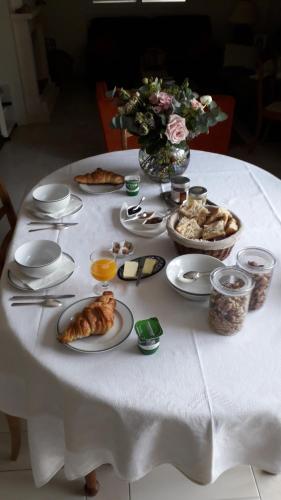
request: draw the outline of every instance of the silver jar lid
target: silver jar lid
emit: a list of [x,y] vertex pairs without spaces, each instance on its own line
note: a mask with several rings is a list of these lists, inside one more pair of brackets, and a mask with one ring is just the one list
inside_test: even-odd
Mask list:
[[172,187],[184,188],[189,186],[190,180],[190,179],[184,176],[176,176],[171,178],[171,183]]
[[189,190],[189,194],[199,198],[207,195],[207,189],[205,187],[199,186],[192,186]]

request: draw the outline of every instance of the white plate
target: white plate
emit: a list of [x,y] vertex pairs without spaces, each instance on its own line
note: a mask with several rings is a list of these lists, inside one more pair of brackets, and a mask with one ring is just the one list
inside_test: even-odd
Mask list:
[[[140,224],[140,222],[134,221],[124,222],[127,218],[127,210],[128,206],[127,203],[124,203],[121,208],[120,213],[120,221],[123,227],[133,234],[147,238],[152,238],[161,234],[166,231],[166,220],[164,220],[162,224],[156,228],[149,227],[145,225]],[[147,208],[145,212],[152,211],[152,209]]]
[[[105,335],[93,335],[84,339],[80,339],[64,345],[69,348],[76,351],[86,353],[97,353],[107,351],[115,348],[125,341],[132,331],[134,324],[134,319],[131,311],[125,304],[117,300],[116,301],[115,317],[113,326]],[[81,312],[96,297],[88,297],[74,303],[63,311],[58,321],[57,328],[58,336],[67,328],[69,324],[74,318],[76,314]]]
[[81,198],[76,195],[72,194],[71,194],[69,203],[67,207],[62,211],[58,214],[54,215],[56,216],[46,213],[42,212],[35,208],[32,202],[30,203],[29,210],[32,214],[34,216],[42,220],[50,220],[55,221],[60,219],[63,217],[69,216],[74,214],[81,210],[83,206],[83,202]]
[[[9,283],[15,288],[19,290],[31,292],[33,290],[32,289],[22,282],[22,281],[15,277],[11,270],[9,268],[7,275]],[[60,284],[64,282],[73,274],[74,270],[73,268],[73,271],[66,276],[59,280],[55,281],[51,285],[40,288],[36,290],[36,292],[42,290],[49,289]],[[62,257],[71,260],[74,264],[74,259],[68,254],[63,252]]]
[[207,276],[199,278],[199,279],[189,283],[184,283],[177,278],[182,273],[189,271],[199,271],[204,272],[211,271],[216,268],[225,266],[222,261],[211,256],[202,254],[187,254],[174,258],[168,265],[166,269],[166,275],[170,285],[181,295],[187,299],[192,300],[205,300],[209,297],[211,290],[210,278]]
[[124,185],[124,184],[125,183],[116,185],[104,184],[98,184],[94,185],[80,184],[78,183],[79,188],[83,191],[89,194],[95,195],[99,195],[112,193],[121,189]]

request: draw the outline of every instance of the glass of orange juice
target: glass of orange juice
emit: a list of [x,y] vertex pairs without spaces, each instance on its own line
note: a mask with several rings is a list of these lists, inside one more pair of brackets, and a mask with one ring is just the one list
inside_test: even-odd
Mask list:
[[101,283],[97,284],[94,289],[96,293],[102,294],[103,291],[107,290],[109,286],[109,282],[114,278],[117,272],[117,265],[116,261],[114,257],[110,252],[104,251],[93,251],[90,256],[91,265],[90,270],[92,277]]

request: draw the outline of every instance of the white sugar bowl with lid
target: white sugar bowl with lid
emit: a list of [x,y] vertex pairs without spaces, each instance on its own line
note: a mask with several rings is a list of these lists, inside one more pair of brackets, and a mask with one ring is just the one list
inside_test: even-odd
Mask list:
[[34,241],[26,242],[17,249],[14,255],[14,260],[19,271],[26,276],[34,278],[42,278],[57,270],[60,264],[62,256],[62,251],[60,246],[55,242],[48,240],[36,240]]
[[46,213],[53,213],[58,212],[66,208],[70,200],[71,195],[70,190],[68,186],[64,184],[48,184],[37,187],[32,194],[34,206],[39,210]]

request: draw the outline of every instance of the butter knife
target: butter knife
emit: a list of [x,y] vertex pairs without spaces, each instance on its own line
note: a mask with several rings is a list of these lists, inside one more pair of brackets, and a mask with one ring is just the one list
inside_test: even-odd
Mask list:
[[76,296],[73,294],[69,294],[67,295],[18,295],[10,297],[9,301],[10,300],[20,300],[27,299],[25,300],[34,299],[51,299],[68,298],[72,298]]
[[137,273],[136,286],[138,286],[141,280],[142,274],[143,269],[145,260],[144,258],[141,258],[139,264],[138,272]]

